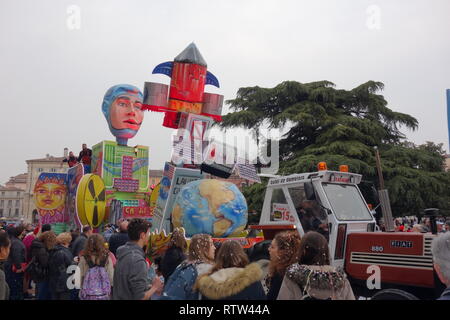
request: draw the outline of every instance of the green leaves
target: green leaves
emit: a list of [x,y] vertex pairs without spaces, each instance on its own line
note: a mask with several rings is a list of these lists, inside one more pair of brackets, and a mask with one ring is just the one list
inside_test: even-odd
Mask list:
[[[351,172],[360,173],[367,182],[379,185],[375,165],[374,145],[378,147],[380,151],[385,182],[390,194],[391,204],[395,215],[416,214],[428,207],[441,208],[445,213],[450,206],[450,174],[443,171],[444,152],[441,144],[437,145],[431,142],[418,146],[406,141],[400,127],[412,130],[418,129],[418,120],[407,114],[396,112],[387,107],[387,102],[382,95],[376,94],[385,87],[381,82],[369,81],[349,90],[336,89],[334,83],[327,81],[304,83],[285,81],[272,88],[250,87],[239,89],[236,98],[226,101],[235,112],[223,116],[222,128],[237,127],[258,129],[263,123],[270,128],[286,129],[286,133],[279,142],[281,160],[278,174],[289,174],[316,171],[317,162],[326,161],[330,170],[338,170],[339,165],[347,164]],[[248,187],[245,191],[250,208],[261,210],[265,184]]]

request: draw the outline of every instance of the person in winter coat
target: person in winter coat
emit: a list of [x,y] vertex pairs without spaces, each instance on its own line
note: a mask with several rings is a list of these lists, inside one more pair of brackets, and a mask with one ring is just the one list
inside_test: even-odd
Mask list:
[[261,281],[264,273],[258,263],[253,263],[249,264],[249,259],[241,246],[237,241],[231,240],[227,240],[221,246],[216,257],[216,262],[211,272],[198,278],[196,285],[202,296],[202,299],[209,300],[265,300],[266,296]]
[[161,272],[166,283],[169,277],[174,271],[179,264],[186,259],[187,243],[184,232],[184,230],[177,228],[172,233],[170,242],[169,247],[165,253],[161,261]]
[[128,221],[126,220],[122,220],[124,221],[119,222],[119,232],[111,235],[108,242],[109,244],[109,249],[116,257],[117,251],[117,250],[120,246],[124,245],[129,241],[128,230]]
[[300,237],[297,231],[285,231],[277,234],[272,241],[269,250],[270,259],[268,276],[266,280],[267,287],[269,288],[267,295],[267,300],[276,300],[287,268],[294,263],[298,261],[298,256],[300,244]]
[[90,173],[91,168],[92,154],[92,150],[86,147],[88,146],[84,143],[83,145],[82,143],[82,150],[81,150],[77,159],[77,161],[82,163],[84,167],[84,172],[86,173]]
[[86,244],[87,238],[93,234],[92,226],[91,228],[89,225],[87,225],[83,227],[82,232],[77,238],[71,245],[71,248],[73,257],[76,257],[80,255],[80,253],[84,248]]
[[[31,247],[31,257],[43,270],[48,270],[49,255],[51,250],[55,247],[56,243],[56,234],[52,231],[46,231],[40,235],[37,239],[33,240]],[[32,274],[32,280],[35,281],[37,290],[37,300],[51,300],[51,296],[49,286],[49,282],[48,273],[42,277],[40,276],[34,279]]]
[[432,250],[434,266],[436,273],[443,284],[447,287],[438,299],[439,300],[450,300],[450,233],[448,232],[440,235],[435,238],[432,243]]
[[[31,245],[33,241],[37,236],[40,230],[40,225],[36,226],[33,230],[33,228],[32,224],[27,223],[25,226],[26,233],[22,241],[23,241],[24,244],[26,249],[26,263],[29,264],[31,260]],[[30,274],[26,271],[24,274],[24,278],[23,289],[25,296],[25,298],[31,298],[33,297],[31,287],[31,279]]]
[[6,231],[0,230],[0,300],[9,300],[9,287],[6,281],[6,279],[4,269],[4,263],[7,259],[9,255],[10,251],[11,242],[8,235]]
[[330,265],[330,257],[328,243],[325,237],[319,233],[311,231],[305,234],[300,243],[299,255],[299,259],[298,263],[293,264],[287,268],[278,296],[278,300],[355,300],[353,292],[345,273],[342,269],[338,269]]
[[[80,261],[78,265],[80,273],[80,280],[81,288],[80,293],[83,293],[84,283],[85,277],[90,268],[97,266],[104,267],[108,275],[109,279],[109,291],[113,283],[113,277],[114,271],[113,262],[109,254],[109,250],[106,249],[105,245],[105,239],[99,234],[93,234],[88,238],[84,252],[80,259]],[[84,298],[81,294],[79,299],[83,300]],[[100,283],[98,287],[101,287]]]
[[206,234],[196,234],[191,239],[188,255],[188,259],[179,264],[173,273],[165,283],[164,292],[160,299],[185,300],[199,300],[200,296],[198,291],[195,287],[195,283],[199,277],[208,273],[212,270],[214,264],[214,260],[216,248],[210,235]]
[[115,268],[113,280],[113,300],[149,300],[154,293],[159,293],[162,289],[162,283],[158,277],[154,278],[150,289],[148,276],[148,265],[145,259],[145,253],[143,249],[148,243],[151,224],[145,220],[137,218],[131,220],[128,226],[128,233],[130,241],[117,250],[117,262]]
[[75,156],[71,150],[68,157],[62,160],[61,165],[62,167],[62,163],[67,162],[69,167],[71,168],[78,164],[78,160]]
[[8,231],[10,237],[11,243],[11,247],[9,256],[7,261],[4,267],[6,277],[10,290],[10,300],[24,300],[24,273],[26,269],[26,250],[25,246],[22,241],[22,240],[25,235],[25,229],[23,225],[20,225],[16,227],[11,227]]
[[66,233],[62,233],[57,236],[56,241],[57,245],[51,252],[49,258],[49,286],[53,300],[70,300],[70,290],[67,285],[67,280],[69,275],[67,272],[68,267],[73,264],[73,256],[69,248],[68,248],[71,241],[71,234],[67,232]]
[[23,242],[26,248],[26,255],[27,261],[25,262],[29,263],[31,260],[31,245],[34,239],[35,240],[36,239],[38,234],[40,230],[40,227],[38,226],[33,230],[34,231],[27,234],[26,235],[23,240]]

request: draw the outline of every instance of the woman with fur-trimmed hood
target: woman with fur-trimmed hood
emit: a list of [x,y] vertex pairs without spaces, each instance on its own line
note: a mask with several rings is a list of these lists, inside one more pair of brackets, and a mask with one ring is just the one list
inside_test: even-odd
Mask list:
[[197,280],[196,287],[200,292],[203,300],[265,300],[266,296],[263,288],[261,282],[264,273],[258,263],[253,263],[249,264],[249,260],[240,244],[236,241],[232,240],[228,240],[223,243],[220,248],[216,257],[216,262],[211,272],[201,277]]
[[314,231],[310,231],[301,239],[299,256],[300,254],[299,262],[288,267],[278,295],[278,300],[355,300],[352,289],[344,271],[330,265],[329,250],[326,238],[322,235]]

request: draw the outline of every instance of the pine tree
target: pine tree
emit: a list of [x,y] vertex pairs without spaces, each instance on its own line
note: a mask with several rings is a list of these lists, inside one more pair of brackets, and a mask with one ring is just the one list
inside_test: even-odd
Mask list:
[[[412,130],[418,129],[418,121],[412,116],[394,111],[387,107],[387,102],[382,95],[376,93],[384,89],[382,82],[369,81],[349,91],[335,89],[335,85],[328,81],[322,81],[302,84],[294,81],[286,81],[272,88],[249,87],[239,89],[236,98],[227,101],[233,111],[223,117],[222,128],[238,127],[257,130],[262,126],[281,129],[286,132],[280,140],[280,168],[278,174],[285,175],[296,173],[316,171],[316,164],[321,161],[326,161],[330,170],[337,170],[340,164],[348,164],[351,172],[362,174],[364,181],[374,185],[378,185],[375,163],[374,146],[378,147],[382,157],[382,164],[386,187],[389,191],[392,208],[395,215],[418,214],[427,207],[437,207],[447,213],[449,205],[450,175],[444,172],[442,145],[437,145],[430,142],[424,145],[418,146],[406,141],[405,136],[400,130],[401,127]],[[245,192],[251,209],[261,210],[263,184],[246,188]]]

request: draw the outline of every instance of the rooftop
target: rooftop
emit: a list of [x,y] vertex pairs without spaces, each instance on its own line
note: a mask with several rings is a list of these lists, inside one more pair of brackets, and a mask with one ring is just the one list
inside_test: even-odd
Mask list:
[[26,160],[27,163],[32,162],[60,162],[64,159],[66,158],[62,157],[56,157],[49,155],[47,155],[46,158],[34,159]]
[[0,186],[0,191],[25,191],[21,189],[20,188],[12,187],[8,187]]
[[23,173],[15,176],[10,177],[10,181],[8,182],[17,182],[22,181],[26,182],[28,174],[27,173]]

